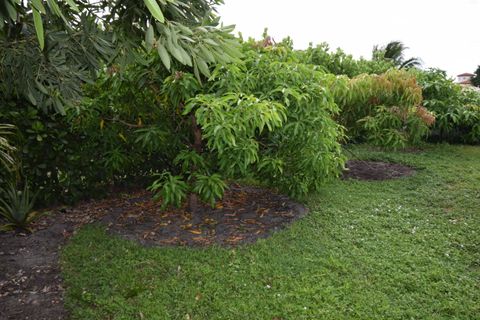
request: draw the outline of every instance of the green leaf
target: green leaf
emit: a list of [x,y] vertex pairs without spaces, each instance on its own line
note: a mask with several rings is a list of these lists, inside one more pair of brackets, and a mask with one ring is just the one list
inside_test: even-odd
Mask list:
[[213,40],[209,38],[205,38],[204,41],[204,42],[214,46],[217,46],[220,45]]
[[17,14],[17,12],[14,6],[8,1],[6,1],[5,4],[8,14],[11,20],[16,20]]
[[36,33],[39,43],[41,50],[43,50],[45,41],[44,40],[44,32],[42,19],[40,13],[34,8],[32,9],[34,22]]
[[33,9],[33,8],[40,12],[40,13],[45,14],[46,14],[46,11],[44,6],[43,5],[41,0],[32,0],[32,7],[33,5],[32,11]]
[[183,60],[185,64],[191,67],[192,65],[192,60],[189,54],[180,46],[179,45],[178,50],[182,56]]
[[48,94],[48,91],[42,83],[37,80],[35,80],[35,84],[36,82],[37,87],[42,93],[47,94]]
[[157,50],[160,56],[162,62],[167,69],[168,70],[170,70],[171,64],[171,59],[169,54],[163,44],[159,43],[158,42]]
[[149,52],[153,47],[154,39],[154,29],[152,24],[150,24],[150,25],[146,32],[145,39],[146,47]]
[[54,14],[62,18],[62,19],[66,24],[67,22],[67,21],[65,17],[61,11],[58,5],[55,0],[47,0],[47,3],[50,8],[53,12]]
[[161,9],[156,1],[157,0],[144,0],[146,6],[155,19],[162,23],[166,22],[165,21],[163,14],[161,10]]
[[208,77],[210,77],[210,72],[207,64],[203,59],[199,58],[195,61],[197,61],[197,65],[199,69],[202,74]]
[[79,11],[79,9],[75,2],[72,0],[65,0],[65,2],[69,5],[72,10],[78,13]]
[[178,50],[177,46],[173,44],[173,42],[169,40],[168,42],[167,40],[167,46],[168,50],[173,56],[177,60],[183,64],[185,64],[184,58],[180,51]]

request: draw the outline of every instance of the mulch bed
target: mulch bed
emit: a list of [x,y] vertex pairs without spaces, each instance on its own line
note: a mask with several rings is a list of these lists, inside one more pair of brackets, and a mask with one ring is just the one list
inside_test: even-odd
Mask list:
[[58,262],[59,250],[67,241],[70,236],[83,225],[95,222],[104,223],[110,233],[151,246],[206,246],[214,244],[226,246],[232,246],[253,242],[258,239],[267,237],[273,232],[284,227],[307,212],[306,208],[292,201],[288,197],[260,188],[232,185],[226,192],[223,200],[218,202],[215,208],[200,204],[194,216],[185,208],[161,210],[160,203],[153,201],[150,193],[141,191],[97,201],[89,201],[72,208],[53,210],[51,214],[40,219],[33,225],[33,233],[0,233],[0,319],[64,319],[68,318],[63,305],[63,289]]
[[385,180],[398,178],[406,176],[412,176],[415,172],[414,168],[402,164],[376,161],[349,160],[346,165],[346,171],[344,171],[342,178],[345,179],[372,180]]

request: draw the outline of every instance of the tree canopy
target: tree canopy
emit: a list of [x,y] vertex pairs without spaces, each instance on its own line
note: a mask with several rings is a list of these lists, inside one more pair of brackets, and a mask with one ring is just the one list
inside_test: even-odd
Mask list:
[[213,8],[221,0],[146,0],[142,1],[130,0],[97,1],[75,0],[7,0],[0,3],[0,43],[3,49],[0,55],[0,90],[6,94],[6,98],[25,99],[30,103],[43,109],[64,113],[64,106],[79,98],[81,85],[94,79],[98,70],[102,66],[114,65],[118,67],[132,62],[145,63],[143,52],[155,49],[158,53],[165,68],[169,70],[183,68],[191,69],[199,80],[202,75],[210,76],[210,64],[225,63],[235,60],[240,55],[237,41],[231,34],[234,26],[221,26]]

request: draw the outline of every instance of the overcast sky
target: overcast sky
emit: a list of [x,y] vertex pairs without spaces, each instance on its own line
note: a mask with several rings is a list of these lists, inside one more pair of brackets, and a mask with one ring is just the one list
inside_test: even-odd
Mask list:
[[299,49],[306,48],[311,41],[314,45],[326,41],[333,50],[339,47],[356,57],[363,56],[370,59],[372,48],[375,44],[383,45],[392,40],[400,40],[410,48],[406,53],[407,57],[418,56],[423,60],[426,67],[436,67],[446,70],[451,77],[466,72],[474,72],[480,63],[480,0],[406,0],[400,1],[377,0],[224,0],[225,4],[217,8],[224,24],[235,24],[238,32],[242,32],[244,38],[253,37],[260,39],[265,26],[269,28],[269,33],[277,41],[288,35],[292,37],[295,47]]

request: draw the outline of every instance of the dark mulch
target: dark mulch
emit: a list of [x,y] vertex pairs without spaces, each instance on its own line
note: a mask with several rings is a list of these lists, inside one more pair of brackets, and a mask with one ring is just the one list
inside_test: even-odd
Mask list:
[[396,163],[392,163],[375,161],[349,160],[346,165],[346,169],[343,174],[343,179],[373,180],[385,180],[398,178],[406,176],[410,176],[414,174],[415,170],[411,167],[404,165]]
[[165,246],[169,245],[204,246],[215,244],[229,246],[253,242],[259,238],[264,238],[302,216],[307,212],[305,208],[286,197],[265,189],[233,185],[226,192],[223,200],[218,202],[215,208],[201,204],[193,216],[186,208],[161,210],[160,203],[153,201],[150,193],[143,191],[118,196],[102,200],[84,202],[73,208],[52,210],[51,214],[40,219],[33,225],[33,234],[15,233],[0,233],[0,319],[64,319],[68,318],[63,305],[63,288],[58,261],[59,251],[71,235],[82,226],[94,222],[100,222],[107,226],[108,232],[148,245]]
[[[58,261],[59,249],[65,242],[68,233],[73,231],[73,224],[66,222],[63,216],[59,215],[57,219],[43,229],[40,225],[38,230],[32,234],[12,233],[0,233],[0,319],[66,319],[66,314],[63,305],[63,290]],[[43,224],[48,220],[44,219]]]
[[109,233],[118,234],[129,239],[136,240],[146,245],[175,245],[204,246],[215,244],[230,246],[245,243],[250,243],[259,238],[265,238],[273,231],[277,230],[303,215],[307,211],[304,207],[291,201],[288,197],[274,193],[269,190],[251,187],[232,186],[226,192],[223,200],[218,202],[215,208],[207,205],[200,205],[195,215],[188,212],[187,208],[162,210],[159,203],[152,200],[150,194],[144,193],[123,203],[121,207],[112,207],[102,220],[108,227]]

